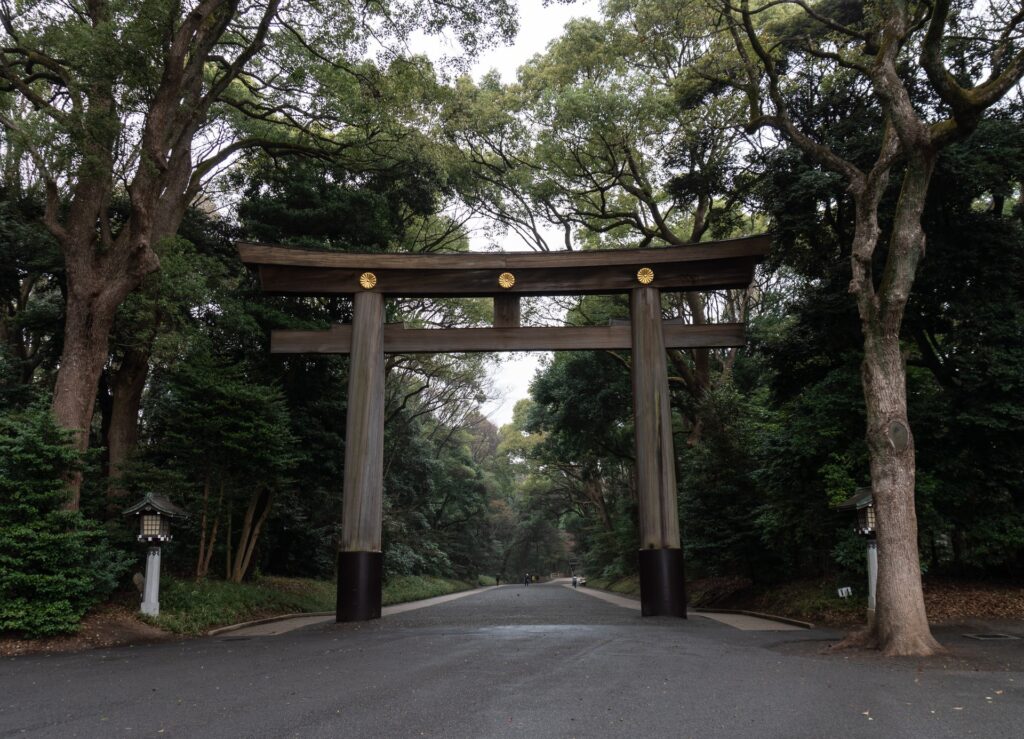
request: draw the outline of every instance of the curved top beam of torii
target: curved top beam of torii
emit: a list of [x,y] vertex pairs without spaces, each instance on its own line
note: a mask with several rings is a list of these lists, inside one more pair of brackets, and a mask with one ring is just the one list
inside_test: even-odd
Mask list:
[[316,251],[249,243],[237,244],[242,262],[258,269],[262,290],[277,294],[316,295],[352,294],[369,290],[396,297],[479,297],[501,295],[537,296],[626,292],[642,283],[666,291],[746,288],[752,280],[755,265],[764,259],[771,242],[769,234],[693,245],[631,249],[548,252],[466,252],[447,254],[386,254]]
[[[243,262],[258,269],[262,290],[276,294],[323,295],[375,293],[383,297],[494,297],[495,325],[489,328],[411,329],[401,325],[383,327],[382,348],[387,353],[560,350],[585,349],[628,349],[633,345],[629,325],[566,327],[520,327],[519,298],[525,296],[615,293],[646,287],[667,291],[745,288],[752,282],[755,265],[764,259],[770,244],[770,236],[760,235],[738,239],[675,247],[569,252],[420,254],[385,254],[315,251],[246,243],[237,245]],[[339,324],[322,331],[279,330],[271,331],[271,353],[350,353],[353,342],[353,326]],[[743,324],[686,325],[672,320],[661,327],[666,348],[743,346],[745,340]]]

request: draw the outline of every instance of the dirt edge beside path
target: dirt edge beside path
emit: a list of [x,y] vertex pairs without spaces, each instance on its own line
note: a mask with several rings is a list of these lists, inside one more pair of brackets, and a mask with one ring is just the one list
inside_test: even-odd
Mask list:
[[44,653],[66,653],[101,648],[167,641],[184,638],[145,623],[138,619],[134,610],[126,606],[118,604],[103,604],[92,610],[83,620],[77,634],[30,639],[15,638],[0,635],[0,656],[7,657]]

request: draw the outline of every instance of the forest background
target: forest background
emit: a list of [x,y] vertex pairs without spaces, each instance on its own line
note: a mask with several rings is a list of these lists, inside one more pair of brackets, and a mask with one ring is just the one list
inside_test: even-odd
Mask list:
[[[348,358],[269,355],[270,329],[323,327],[351,319],[349,300],[267,298],[237,259],[234,242],[252,240],[332,250],[425,252],[466,250],[471,219],[490,218],[493,240],[520,238],[537,250],[652,247],[773,231],[776,246],[753,287],[741,293],[666,295],[664,316],[694,323],[745,319],[750,343],[743,349],[669,352],[683,542],[690,577],[731,578],[769,588],[807,579],[831,585],[863,583],[863,543],[834,505],[871,483],[862,372],[864,340],[851,285],[857,213],[848,181],[782,134],[751,123],[749,88],[723,83],[717,69],[750,46],[715,46],[731,27],[721,3],[607,0],[599,18],[576,20],[512,82],[461,74],[472,54],[515,33],[514,8],[499,0],[471,13],[456,3],[394,2],[382,16],[358,3],[327,17],[303,3],[258,3],[243,11],[214,1],[186,6],[141,0],[61,12],[42,3],[5,4],[0,119],[0,630],[40,635],[74,628],[87,609],[124,585],[139,552],[122,510],[147,491],[165,494],[190,512],[165,560],[180,576],[241,582],[258,574],[332,578],[339,527]],[[614,580],[634,575],[637,542],[629,355],[591,352],[554,354],[543,364],[510,424],[497,429],[480,411],[488,396],[489,355],[388,356],[384,540],[386,576],[434,575],[466,580],[568,570],[570,559],[590,576]],[[1016,581],[1024,570],[1024,240],[1024,108],[1015,86],[981,113],[972,130],[937,151],[921,222],[928,241],[898,330],[916,461],[916,543],[927,575]],[[885,136],[887,114],[868,83],[839,61],[837,30],[814,15],[780,6],[756,16],[757,32],[776,41],[789,117],[844,159],[866,167]],[[1000,70],[1020,51],[1020,19],[995,2],[980,14],[956,5],[944,27],[943,62],[963,85]],[[428,327],[487,325],[491,307],[486,300],[421,300],[390,303],[388,320]],[[929,25],[922,14],[897,59],[914,109],[926,120],[941,120],[950,107],[917,64]],[[526,322],[592,324],[628,317],[628,302],[619,296],[529,303]],[[186,54],[177,97],[164,99],[177,40],[200,10],[221,25],[213,38],[197,23],[188,48],[208,54],[190,76]],[[901,159],[878,197],[879,243],[871,258],[882,275],[900,199]],[[404,51],[416,30],[443,31],[462,45],[452,59],[436,63]],[[819,3],[842,28],[869,28],[876,20],[857,3]],[[110,315],[101,346],[90,334]],[[809,36],[821,54],[801,54]]]

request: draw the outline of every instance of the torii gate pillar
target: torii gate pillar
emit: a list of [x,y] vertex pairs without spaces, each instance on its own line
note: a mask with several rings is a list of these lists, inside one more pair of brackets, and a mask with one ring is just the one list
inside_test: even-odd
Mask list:
[[383,558],[381,547],[382,528],[383,450],[385,386],[383,331],[384,321],[384,295],[378,292],[367,291],[354,294],[352,341],[350,359],[343,494],[342,538],[337,571],[337,622],[365,621],[381,617]]
[[639,529],[641,546],[639,558],[642,616],[686,616],[686,595],[676,496],[676,477],[671,412],[659,289],[652,287],[638,287],[631,291],[632,376],[634,407],[636,456],[636,474],[639,509]]

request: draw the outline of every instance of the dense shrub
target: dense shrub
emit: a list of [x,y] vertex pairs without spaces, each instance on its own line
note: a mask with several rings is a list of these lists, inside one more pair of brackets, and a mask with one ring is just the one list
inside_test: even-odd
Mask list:
[[77,463],[77,455],[69,445],[65,434],[56,427],[45,405],[37,404],[27,410],[0,416],[0,632],[13,631],[32,637],[74,632],[87,609],[109,595],[131,559],[110,546],[100,525],[78,513],[63,509],[68,492],[61,476]]

